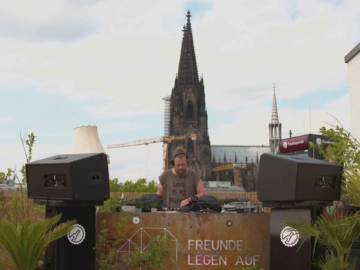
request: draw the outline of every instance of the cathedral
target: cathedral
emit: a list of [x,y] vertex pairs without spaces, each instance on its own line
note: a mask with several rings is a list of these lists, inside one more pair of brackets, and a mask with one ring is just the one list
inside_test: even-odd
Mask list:
[[183,36],[179,64],[174,86],[171,93],[170,102],[169,136],[188,136],[180,140],[174,140],[170,143],[168,151],[168,162],[169,162],[176,147],[180,145],[185,146],[189,159],[189,166],[200,174],[204,179],[208,179],[211,175],[211,151],[208,130],[208,119],[205,100],[204,82],[202,78],[199,79],[193,40],[190,10],[187,13],[187,22],[183,29]]
[[171,162],[172,154],[177,146],[182,146],[186,148],[189,159],[189,165],[193,169],[205,180],[210,181],[220,181],[231,183],[231,185],[241,187],[243,190],[252,191],[256,190],[256,181],[258,164],[260,155],[267,152],[277,152],[279,142],[281,138],[281,124],[278,117],[276,98],[274,88],[272,115],[271,121],[269,125],[269,142],[270,146],[258,145],[210,145],[210,141],[208,131],[208,118],[205,99],[205,92],[203,78],[199,78],[197,67],[192,31],[190,10],[186,14],[187,20],[186,24],[183,29],[183,36],[179,63],[174,85],[171,92],[171,96],[164,98],[165,102],[165,135],[173,138],[168,145],[167,154],[165,162],[169,165]]

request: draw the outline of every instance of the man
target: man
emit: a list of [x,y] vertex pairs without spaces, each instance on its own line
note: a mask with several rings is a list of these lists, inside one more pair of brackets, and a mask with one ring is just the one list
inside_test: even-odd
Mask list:
[[172,209],[187,206],[193,201],[206,194],[204,183],[196,172],[188,168],[187,159],[186,153],[184,147],[177,147],[173,156],[172,162],[174,167],[170,169],[163,172],[159,178],[160,181],[157,194],[162,196],[163,202],[164,207]]

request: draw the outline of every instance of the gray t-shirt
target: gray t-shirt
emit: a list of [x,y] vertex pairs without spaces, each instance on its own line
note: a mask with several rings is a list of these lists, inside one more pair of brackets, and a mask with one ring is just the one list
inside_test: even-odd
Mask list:
[[194,170],[188,169],[185,177],[181,177],[174,174],[171,169],[170,169],[163,172],[159,178],[161,184],[163,188],[163,207],[170,208],[180,208],[180,202],[185,199],[194,195],[197,193],[197,186],[200,180],[199,176]]

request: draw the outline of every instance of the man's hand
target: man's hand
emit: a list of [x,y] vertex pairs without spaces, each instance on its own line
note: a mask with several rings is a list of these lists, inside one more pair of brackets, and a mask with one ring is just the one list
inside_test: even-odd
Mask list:
[[183,200],[180,202],[180,206],[181,208],[186,206],[190,204],[191,202],[191,198],[190,197]]

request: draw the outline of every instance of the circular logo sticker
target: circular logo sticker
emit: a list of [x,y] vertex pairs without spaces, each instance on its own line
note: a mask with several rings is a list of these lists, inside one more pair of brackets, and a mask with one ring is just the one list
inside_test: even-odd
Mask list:
[[70,243],[74,245],[78,245],[82,243],[84,241],[86,234],[85,228],[81,225],[79,224],[74,224],[70,232],[68,232],[67,237]]
[[283,143],[283,148],[286,149],[287,149],[288,145],[286,141],[284,142]]
[[135,224],[139,224],[140,222],[140,218],[136,216],[134,217],[133,218],[133,223]]
[[282,243],[287,247],[294,247],[299,241],[300,236],[299,232],[295,229],[289,226],[287,226],[283,228],[280,234],[280,238]]

